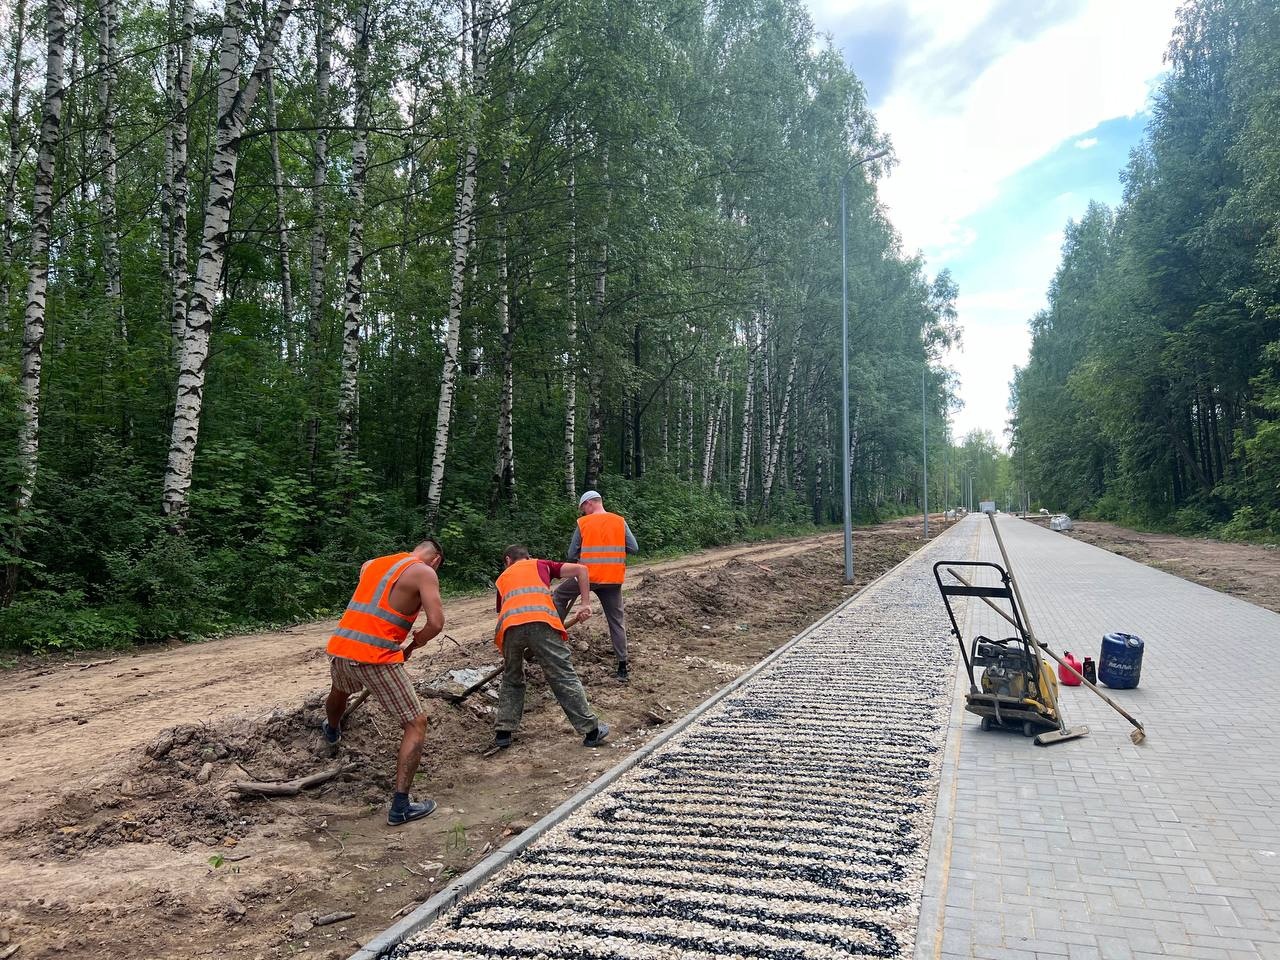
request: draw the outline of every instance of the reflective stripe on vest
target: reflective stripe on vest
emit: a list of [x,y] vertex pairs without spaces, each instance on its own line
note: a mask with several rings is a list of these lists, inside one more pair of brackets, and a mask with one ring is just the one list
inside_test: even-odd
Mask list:
[[511,627],[538,622],[545,623],[567,639],[567,635],[556,609],[551,591],[542,581],[538,569],[538,560],[528,559],[514,562],[499,576],[496,585],[501,598],[499,615],[495,630],[495,643],[502,651],[505,632]]
[[621,584],[625,578],[626,556],[626,524],[622,517],[608,512],[585,515],[577,520],[581,541],[580,562],[587,566],[592,584]]
[[400,646],[412,627],[414,619],[390,607],[389,597],[392,589],[402,573],[421,560],[416,555],[403,553],[377,558],[366,566],[352,598],[328,643],[327,651],[330,655],[365,663],[392,663],[404,661]]

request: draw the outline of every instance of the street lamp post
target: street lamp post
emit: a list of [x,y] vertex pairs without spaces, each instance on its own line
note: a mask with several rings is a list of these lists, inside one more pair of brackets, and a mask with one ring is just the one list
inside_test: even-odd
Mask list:
[[927,448],[927,401],[926,397],[928,365],[926,352],[926,358],[922,378],[922,454],[923,476],[923,506],[924,516],[923,537],[926,541],[929,537],[928,471]]
[[889,150],[883,149],[852,162],[841,177],[841,222],[842,294],[841,298],[842,324],[842,435],[844,550],[844,583],[851,586],[854,581],[852,531],[849,404],[847,279],[847,182],[849,174],[855,167],[885,156]]

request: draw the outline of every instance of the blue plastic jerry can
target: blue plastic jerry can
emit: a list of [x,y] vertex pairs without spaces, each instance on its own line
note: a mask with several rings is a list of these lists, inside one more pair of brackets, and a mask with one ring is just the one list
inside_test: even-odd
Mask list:
[[1139,685],[1144,651],[1144,641],[1135,635],[1116,632],[1103,636],[1102,647],[1097,669],[1098,679],[1109,687],[1121,689],[1135,688]]

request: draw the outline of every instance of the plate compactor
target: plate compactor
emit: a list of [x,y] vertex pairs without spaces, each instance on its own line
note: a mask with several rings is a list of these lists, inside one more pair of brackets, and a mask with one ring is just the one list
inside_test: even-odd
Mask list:
[[[966,698],[966,710],[982,718],[982,729],[1003,728],[1020,729],[1026,737],[1035,737],[1038,745],[1048,745],[1085,734],[1087,728],[1066,728],[1058,706],[1058,680],[1050,664],[1039,655],[1039,647],[1027,627],[1010,575],[998,564],[982,561],[941,561],[933,565],[934,574],[966,667],[970,688]],[[999,640],[977,635],[967,648],[951,601],[955,597],[982,599],[995,606],[1002,600],[1009,605],[1005,619],[1013,626],[1017,634]],[[992,579],[991,572],[999,579],[999,585],[974,585]],[[969,577],[961,577],[956,571],[964,568]],[[980,678],[974,675],[977,668],[982,670]]]

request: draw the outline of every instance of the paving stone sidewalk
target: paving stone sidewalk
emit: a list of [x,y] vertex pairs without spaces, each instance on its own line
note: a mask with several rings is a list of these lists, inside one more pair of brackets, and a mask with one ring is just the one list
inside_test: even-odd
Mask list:
[[[1142,960],[1177,956],[1205,960],[1278,960],[1280,954],[1280,615],[1014,518],[998,520],[1038,635],[1055,649],[1098,658],[1104,632],[1137,633],[1147,644],[1140,688],[1112,695],[1147,726],[1147,744],[1131,745],[1129,725],[1084,688],[1065,689],[1063,704],[1069,724],[1087,723],[1092,732],[1086,739],[1040,749],[1018,734],[979,731],[977,718],[961,711],[965,686],[958,684],[917,938],[916,960],[1067,958],[1071,960]],[[971,601],[965,633],[1002,637],[1009,633],[980,602]],[[983,529],[980,558],[1000,562],[993,535]],[[986,527],[986,517],[969,517],[964,523]]]

